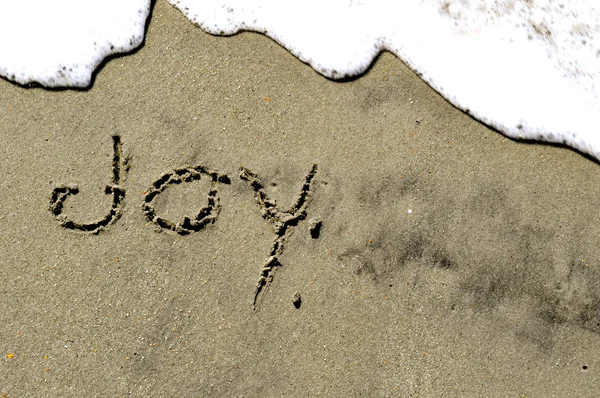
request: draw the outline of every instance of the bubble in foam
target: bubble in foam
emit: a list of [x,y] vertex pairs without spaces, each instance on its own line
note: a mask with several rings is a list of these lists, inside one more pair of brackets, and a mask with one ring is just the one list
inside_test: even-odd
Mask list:
[[514,0],[411,0],[392,2],[385,0],[343,0],[282,2],[277,0],[168,0],[193,22],[211,34],[230,35],[242,30],[256,31],[268,35],[323,75],[335,79],[362,74],[380,51],[387,50],[397,55],[434,88],[453,104],[483,122],[513,138],[540,140],[567,144],[600,160],[600,7],[594,1]]
[[131,51],[143,42],[145,25],[150,9],[150,0],[105,0],[101,1],[83,0],[6,0],[0,2],[0,75],[21,84],[37,83],[49,87],[86,87],[90,85],[93,72],[102,61],[109,55]]

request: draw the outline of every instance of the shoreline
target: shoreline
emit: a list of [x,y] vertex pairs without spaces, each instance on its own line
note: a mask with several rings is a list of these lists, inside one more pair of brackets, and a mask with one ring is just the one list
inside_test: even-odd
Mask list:
[[[597,391],[600,295],[600,277],[598,165],[569,149],[515,142],[489,129],[450,105],[393,55],[383,53],[365,76],[342,84],[325,79],[268,38],[249,32],[226,38],[206,35],[165,2],[156,2],[144,47],[132,55],[110,60],[97,75],[93,87],[86,92],[27,90],[0,80],[1,169],[0,240],[3,244],[0,316],[0,392],[11,396],[80,395],[141,396],[209,395],[222,396],[490,395],[589,396]],[[253,294],[277,236],[273,222],[263,217],[254,188],[240,177],[240,166],[254,173],[280,212],[293,208],[313,163],[317,165],[304,218],[293,225],[256,312],[253,308]],[[117,182],[125,192],[120,205],[121,216],[96,235],[64,230],[49,209],[51,192],[62,184],[77,184],[80,192],[65,199],[62,215],[81,223],[102,219],[110,210],[113,197],[105,193],[113,178],[113,138],[119,135],[128,169]],[[152,187],[162,191],[151,201],[155,214],[175,222],[195,217],[216,193],[219,210],[214,221],[184,236],[148,220],[143,207]],[[196,166],[228,176],[230,184],[216,182],[203,171],[199,177],[155,185],[163,177]],[[323,222],[318,239],[312,238],[309,221],[316,217]]]

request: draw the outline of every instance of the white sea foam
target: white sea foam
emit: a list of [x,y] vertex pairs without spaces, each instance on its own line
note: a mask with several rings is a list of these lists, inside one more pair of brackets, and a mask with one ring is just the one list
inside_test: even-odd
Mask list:
[[320,73],[334,79],[356,75],[365,71],[380,51],[389,50],[404,61],[435,89],[456,106],[511,137],[565,143],[600,160],[600,4],[590,0],[555,1],[551,0],[409,0],[392,2],[387,0],[306,0],[293,2],[277,0],[168,0],[208,33],[228,36],[242,30],[263,32]]
[[150,8],[150,0],[5,0],[0,0],[0,75],[21,84],[26,84],[36,82],[48,87],[85,87],[89,86],[93,72],[103,59],[112,54],[131,51],[143,42],[145,24]]
[[[276,0],[168,0],[203,29],[213,34],[228,35],[247,30],[265,33],[320,73],[334,79],[357,75],[365,71],[379,52],[389,50],[404,61],[435,89],[456,106],[511,137],[565,143],[600,160],[600,7],[594,0],[495,0],[407,0],[394,2],[387,0],[305,0],[296,2]],[[0,0],[0,75],[22,84],[37,82],[50,87],[68,86],[85,87],[89,85],[92,72],[107,55],[131,50],[142,42],[151,0]]]

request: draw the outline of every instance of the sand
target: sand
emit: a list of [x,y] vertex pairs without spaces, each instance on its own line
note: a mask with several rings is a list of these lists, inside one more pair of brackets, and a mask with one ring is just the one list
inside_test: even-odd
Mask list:
[[[156,2],[144,47],[134,54],[112,59],[101,68],[90,91],[27,89],[0,80],[0,200],[0,393],[8,397],[157,396],[291,397],[322,396],[597,396],[600,370],[600,215],[600,165],[567,148],[511,141],[452,107],[396,58],[383,53],[367,74],[349,82],[328,81],[261,34],[244,33],[230,38],[208,36],[163,1]],[[254,309],[253,302],[262,267],[268,263],[276,237],[280,242],[270,284],[263,286]],[[180,227],[185,216],[197,225],[185,234],[155,224],[144,211],[150,202],[155,215]],[[64,195],[59,217],[49,209],[53,190],[76,183],[78,195]],[[76,229],[110,216],[111,206],[118,219],[94,234]],[[255,199],[259,191],[278,204],[269,214]],[[240,166],[251,172],[262,185],[240,178]],[[282,235],[275,221],[295,215]],[[188,181],[167,180],[186,168]],[[114,157],[114,136],[120,136],[118,156]],[[313,179],[305,183],[313,165],[317,166]],[[296,206],[302,189],[306,205]],[[313,225],[323,223],[317,235]]]

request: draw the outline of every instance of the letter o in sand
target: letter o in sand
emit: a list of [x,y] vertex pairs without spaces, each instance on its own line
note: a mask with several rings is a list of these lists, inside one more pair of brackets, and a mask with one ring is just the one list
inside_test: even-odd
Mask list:
[[[193,232],[199,231],[207,225],[215,222],[221,207],[219,201],[217,194],[217,186],[219,183],[230,184],[230,178],[225,174],[205,168],[201,165],[193,167],[176,169],[163,175],[151,185],[144,195],[143,212],[146,218],[162,228],[171,230],[181,235],[187,235]],[[177,223],[156,215],[153,203],[155,198],[168,188],[169,185],[200,180],[203,174],[211,179],[211,188],[208,194],[207,200],[208,200],[207,206],[203,207],[194,218],[184,217],[183,221]]]

